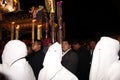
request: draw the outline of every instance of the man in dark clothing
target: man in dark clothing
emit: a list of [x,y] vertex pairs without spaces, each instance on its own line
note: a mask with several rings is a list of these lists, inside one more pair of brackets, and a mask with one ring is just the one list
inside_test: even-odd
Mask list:
[[77,53],[76,53],[71,49],[71,45],[69,41],[65,40],[62,42],[62,47],[63,53],[62,62],[61,62],[63,66],[73,73],[74,74],[76,75],[78,64],[78,57]]
[[79,58],[79,60],[77,72],[77,76],[79,79],[80,80],[89,80],[89,77],[90,65],[91,58],[89,50],[85,47],[87,46],[83,46],[83,44],[79,41],[77,40],[73,42],[72,45],[73,50],[78,54]]
[[45,54],[43,52],[42,48],[42,44],[41,40],[35,40],[33,44],[32,43],[32,47],[33,53],[32,53],[28,56],[26,58],[30,64],[34,72],[36,78],[37,80],[39,72],[43,67],[43,62]]

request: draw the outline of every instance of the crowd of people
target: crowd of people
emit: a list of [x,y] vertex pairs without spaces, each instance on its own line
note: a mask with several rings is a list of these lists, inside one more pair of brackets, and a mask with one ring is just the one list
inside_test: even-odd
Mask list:
[[6,76],[8,80],[120,80],[120,76],[119,78],[120,73],[119,68],[120,70],[119,51],[119,37],[115,38],[115,37],[102,36],[99,40],[95,40],[91,39],[85,42],[78,40],[71,41],[66,39],[62,41],[61,45],[59,42],[52,43],[52,42],[53,41],[49,40],[46,45],[42,40],[36,40],[32,43],[26,44],[24,41],[20,40],[11,40],[6,43],[1,54],[0,72]]

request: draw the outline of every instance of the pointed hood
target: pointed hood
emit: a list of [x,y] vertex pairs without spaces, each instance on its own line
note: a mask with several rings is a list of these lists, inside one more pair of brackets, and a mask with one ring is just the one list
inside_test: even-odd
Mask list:
[[46,54],[44,59],[43,66],[44,66],[42,70],[40,71],[38,80],[49,80],[53,77],[54,77],[57,72],[62,68],[61,62],[62,56],[62,52],[61,45],[57,42],[55,43],[49,47],[49,48]]
[[112,38],[108,37],[101,37],[100,42],[99,40],[94,50],[93,55],[92,63],[90,73],[90,80],[103,80],[104,77],[108,71],[111,65],[117,60],[118,60],[119,56],[118,57],[119,47],[119,42],[116,40]]
[[10,80],[36,80],[32,69],[30,65],[26,60],[25,57],[27,54],[27,49],[25,43],[19,40],[13,40],[9,41],[5,46],[2,54],[2,63],[0,67],[2,70],[0,71],[7,75]]
[[10,66],[11,64],[12,66],[12,62],[13,63],[17,60],[21,58],[26,56],[27,54],[27,49],[25,43],[19,40],[13,40],[9,41],[5,46],[2,54],[2,61],[4,65],[4,63]]

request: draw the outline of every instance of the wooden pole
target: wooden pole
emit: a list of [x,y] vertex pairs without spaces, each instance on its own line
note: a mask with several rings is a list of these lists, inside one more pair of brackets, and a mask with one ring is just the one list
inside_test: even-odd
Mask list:
[[49,38],[48,37],[49,25],[49,20],[46,14],[45,19],[46,19],[45,26],[45,38]]
[[56,41],[55,38],[55,21],[54,23],[55,17],[55,0],[50,0],[50,18],[51,30],[52,43],[54,43]]
[[54,17],[54,13],[51,13],[50,16],[50,20],[51,30],[51,34],[52,42],[53,44],[56,40],[55,39],[55,28]]
[[58,25],[58,34],[57,38],[59,43],[62,43],[63,36],[62,31],[63,33],[62,29],[62,25],[63,27],[62,22],[62,1],[58,2],[57,3],[57,13]]
[[66,35],[65,37],[66,33],[65,30],[66,32],[65,26],[65,22],[63,22],[63,30],[62,28],[63,32],[63,39],[65,39]]

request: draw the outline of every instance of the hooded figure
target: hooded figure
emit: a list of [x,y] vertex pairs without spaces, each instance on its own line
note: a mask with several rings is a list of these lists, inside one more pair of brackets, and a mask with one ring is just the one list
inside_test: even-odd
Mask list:
[[44,59],[43,66],[44,66],[39,73],[39,75],[38,80],[78,80],[78,78],[72,73],[65,68],[61,65],[62,53],[61,45],[57,42],[55,43],[49,47],[49,48]]
[[2,54],[2,65],[1,63],[0,68],[1,72],[2,72],[7,75],[10,80],[35,80],[35,77],[32,69],[28,62],[26,61],[25,57],[27,54],[27,48],[24,42],[17,40],[13,40],[9,41],[5,46]]
[[108,37],[101,37],[100,41],[98,42],[93,53],[93,57],[92,62],[90,73],[89,80],[120,80],[120,70],[119,72],[120,68],[120,61],[118,60],[119,58],[118,54],[119,50],[119,42],[116,40],[112,38]]

